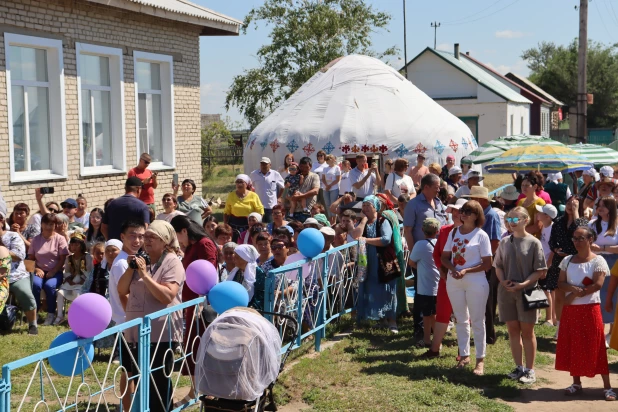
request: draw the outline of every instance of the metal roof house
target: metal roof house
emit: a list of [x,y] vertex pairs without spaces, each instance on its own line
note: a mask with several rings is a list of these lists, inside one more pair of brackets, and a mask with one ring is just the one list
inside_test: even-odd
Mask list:
[[[55,187],[54,196],[45,196],[45,201],[59,201],[82,194],[87,198],[89,207],[101,207],[108,198],[122,195],[128,170],[136,165],[142,152],[148,152],[153,159],[150,168],[159,172],[159,187],[169,188],[174,174],[194,179],[197,185],[197,194],[201,194],[200,117],[200,36],[238,36],[242,22],[185,0],[2,0],[0,6],[0,147],[5,165],[0,172],[2,193],[10,208],[20,201],[36,206],[34,188],[46,186]],[[159,188],[155,194],[157,207],[164,192]]]
[[500,136],[519,134],[530,134],[530,108],[533,102],[521,94],[521,88],[514,83],[498,77],[479,65],[465,54],[460,53],[458,44],[455,44],[453,53],[427,48],[414,58],[407,64],[408,80],[461,120],[468,125],[480,145]]

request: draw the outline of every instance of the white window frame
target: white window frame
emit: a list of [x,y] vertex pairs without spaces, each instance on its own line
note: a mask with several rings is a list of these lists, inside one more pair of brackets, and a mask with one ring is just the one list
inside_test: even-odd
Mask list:
[[[135,104],[136,153],[136,165],[139,161],[140,156],[139,107],[139,94],[140,90],[137,80],[137,63],[142,62],[157,63],[161,65],[160,77],[161,85],[161,135],[163,146],[163,162],[152,162],[149,168],[152,170],[170,170],[176,168],[175,145],[174,114],[173,65],[173,56],[136,51],[134,51],[134,70]],[[159,93],[159,91],[143,89],[142,92],[151,93]]]
[[[63,52],[62,40],[44,38],[8,33],[4,33],[7,100],[8,110],[9,147],[10,163],[10,182],[24,182],[67,178],[66,121]],[[40,86],[48,86],[48,94],[49,123],[50,141],[50,169],[46,170],[26,171],[15,171],[15,166],[13,134],[12,97],[12,85],[32,86],[34,82],[28,81],[18,81],[12,82],[10,66],[10,46],[19,46],[47,50],[47,72],[48,82],[38,82]],[[27,155],[27,163],[29,166],[29,143],[25,151]]]
[[[122,49],[76,42],[77,83],[79,130],[80,164],[80,176],[93,176],[120,173],[126,172],[126,153],[124,149],[126,146],[125,123],[123,55]],[[112,165],[86,167],[82,136],[83,131],[82,118],[82,93],[80,55],[89,55],[109,58],[109,65],[110,87],[105,87],[88,85],[84,87],[89,90],[103,90],[110,91],[110,104],[112,151],[111,157]],[[92,103],[91,110],[95,111]],[[93,114],[90,119],[94,119]],[[92,141],[95,142],[94,135]]]

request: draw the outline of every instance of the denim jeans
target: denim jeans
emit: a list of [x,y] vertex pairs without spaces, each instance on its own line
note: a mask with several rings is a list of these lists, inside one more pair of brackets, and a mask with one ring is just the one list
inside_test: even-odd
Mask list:
[[328,191],[324,191],[324,197],[325,203],[326,213],[328,217],[332,216],[332,214],[329,209],[332,204],[333,203],[338,199],[339,191],[339,189],[336,189]]
[[61,286],[63,279],[63,273],[61,272],[48,279],[42,278],[35,276],[33,282],[32,291],[37,304],[37,309],[40,309],[40,297],[41,289],[45,291],[47,304],[47,313],[54,314],[56,313],[56,290]]

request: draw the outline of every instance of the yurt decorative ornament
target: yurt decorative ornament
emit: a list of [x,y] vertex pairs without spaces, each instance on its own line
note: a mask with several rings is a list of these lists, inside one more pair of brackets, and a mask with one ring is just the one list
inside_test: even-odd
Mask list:
[[295,140],[294,139],[290,141],[286,146],[290,153],[294,153],[299,147]]
[[330,141],[322,148],[326,154],[330,154],[334,151],[335,147]]

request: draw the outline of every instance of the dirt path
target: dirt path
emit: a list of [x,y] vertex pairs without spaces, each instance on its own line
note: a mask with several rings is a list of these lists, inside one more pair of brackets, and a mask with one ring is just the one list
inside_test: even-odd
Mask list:
[[550,383],[542,383],[538,386],[522,390],[522,396],[504,402],[519,412],[557,412],[566,411],[575,412],[579,411],[614,412],[618,410],[618,402],[606,402],[603,398],[603,387],[600,375],[592,379],[582,377],[583,393],[574,397],[568,397],[563,394],[563,389],[573,383],[569,373],[557,371],[551,367],[546,367],[537,371],[537,378],[547,379]]

